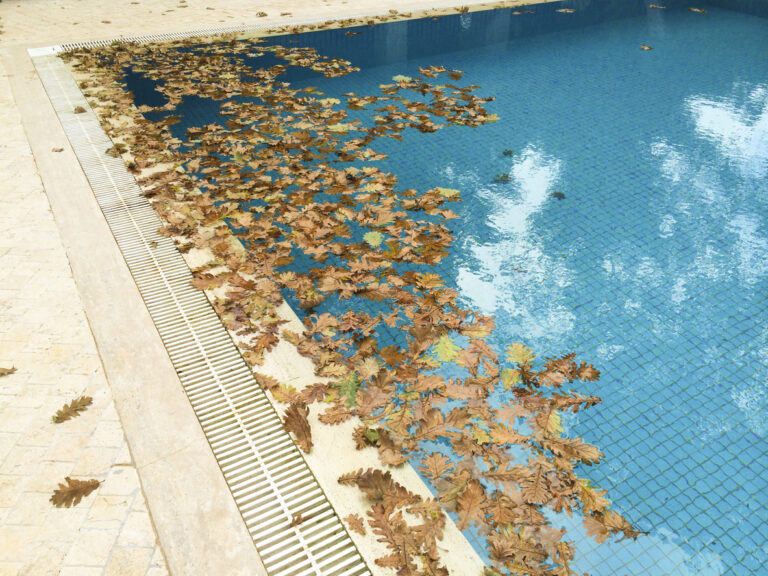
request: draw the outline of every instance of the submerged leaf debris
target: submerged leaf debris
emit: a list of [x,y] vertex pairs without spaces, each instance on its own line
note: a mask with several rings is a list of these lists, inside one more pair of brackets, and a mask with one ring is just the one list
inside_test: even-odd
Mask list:
[[[544,509],[582,515],[586,529],[601,543],[611,536],[635,538],[640,533],[608,504],[605,493],[577,475],[577,464],[596,464],[603,456],[595,446],[564,436],[560,413],[593,407],[601,399],[572,390],[572,383],[596,381],[600,373],[571,354],[545,360],[535,369],[535,353],[520,343],[511,343],[503,360],[485,339],[494,329],[494,319],[458,304],[458,295],[433,269],[447,255],[454,237],[447,223],[458,216],[448,206],[461,200],[459,190],[437,187],[424,191],[399,188],[396,176],[372,164],[383,157],[369,146],[379,138],[399,139],[406,128],[429,133],[450,125],[474,128],[497,119],[483,108],[492,98],[476,96],[477,86],[458,86],[462,72],[437,66],[419,68],[420,76],[396,76],[375,95],[344,94],[343,103],[312,88],[295,89],[281,79],[288,66],[306,67],[331,78],[356,72],[351,62],[321,57],[313,49],[226,38],[203,43],[123,44],[70,52],[64,56],[81,75],[81,86],[115,145],[109,152],[132,164],[144,192],[165,222],[162,232],[173,239],[184,253],[194,248],[211,254],[210,262],[194,270],[194,286],[205,291],[249,363],[256,368],[282,338],[313,361],[319,382],[300,391],[257,372],[257,380],[277,401],[290,404],[283,422],[304,451],[312,449],[309,409],[320,407],[319,420],[326,426],[358,418],[354,436],[358,450],[377,450],[383,467],[413,463],[430,483],[437,497],[426,500],[404,489],[386,470],[370,469],[344,474],[338,482],[359,487],[371,504],[367,523],[390,553],[376,562],[401,574],[446,574],[435,544],[443,535],[446,509],[455,515],[459,529],[473,528],[486,538],[494,573],[568,575],[575,550],[564,531],[551,526]],[[173,135],[170,127],[180,119],[172,115],[187,96],[220,101],[220,121]],[[124,80],[127,70],[155,81],[165,104],[136,108]],[[287,293],[304,309],[304,333],[287,332],[277,309]],[[351,303],[344,314],[318,313],[314,309],[330,298]],[[372,125],[350,117],[349,111],[372,110]],[[257,66],[265,54],[284,62],[265,69]],[[351,530],[366,532],[360,517],[347,517]]]

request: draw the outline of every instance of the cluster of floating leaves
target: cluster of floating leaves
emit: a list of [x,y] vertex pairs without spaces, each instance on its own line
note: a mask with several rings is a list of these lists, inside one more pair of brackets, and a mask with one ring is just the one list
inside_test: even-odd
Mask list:
[[[421,68],[419,77],[397,76],[376,95],[345,94],[343,103],[311,88],[296,89],[280,79],[288,65],[310,68],[330,78],[356,71],[350,62],[320,57],[313,49],[229,39],[206,43],[128,44],[68,53],[74,69],[89,73],[81,84],[116,144],[111,153],[123,156],[165,222],[163,233],[174,238],[181,250],[209,250],[214,260],[195,271],[194,285],[207,291],[227,328],[235,335],[246,360],[256,368],[283,337],[314,362],[318,382],[300,391],[257,373],[257,379],[278,401],[288,403],[283,422],[305,452],[312,449],[312,433],[307,418],[311,404],[320,405],[319,421],[331,426],[357,417],[354,439],[359,450],[377,450],[384,468],[413,462],[431,483],[438,497],[426,500],[402,488],[386,470],[368,469],[346,474],[338,481],[359,487],[372,504],[367,523],[391,553],[376,562],[403,575],[448,574],[435,549],[445,524],[444,509],[455,512],[460,530],[472,526],[487,538],[494,573],[568,575],[575,549],[562,531],[551,526],[543,510],[581,514],[587,530],[600,542],[613,535],[634,538],[639,534],[623,516],[610,509],[604,492],[577,475],[576,465],[597,463],[602,456],[597,447],[563,435],[561,413],[589,408],[601,400],[572,390],[571,383],[597,380],[599,371],[570,354],[534,364],[535,354],[519,342],[511,344],[502,356],[485,341],[494,328],[493,319],[459,305],[458,296],[433,269],[447,256],[453,237],[447,222],[457,217],[449,205],[460,200],[460,191],[438,187],[423,191],[399,189],[396,177],[372,164],[383,156],[369,146],[379,138],[401,139],[406,128],[430,134],[448,125],[476,127],[495,120],[474,86],[457,86],[461,72],[436,66]],[[187,95],[220,101],[220,122],[188,129],[184,140],[173,136],[169,127],[180,119],[171,115],[152,122],[139,113],[172,113]],[[167,102],[164,106],[135,108],[123,76],[128,69],[154,80]],[[305,310],[303,334],[290,333],[276,310],[286,292]],[[351,303],[341,316],[315,311],[326,300]],[[346,109],[372,113],[371,126],[351,117]],[[269,54],[286,63],[259,69],[259,58]],[[346,518],[353,530],[365,533],[361,517]],[[384,343],[379,333],[397,334]]]

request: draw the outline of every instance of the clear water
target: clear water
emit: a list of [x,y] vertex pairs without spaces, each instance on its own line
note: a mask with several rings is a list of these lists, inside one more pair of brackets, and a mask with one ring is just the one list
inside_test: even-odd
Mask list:
[[[404,133],[404,142],[379,141],[375,148],[390,155],[377,165],[397,175],[403,188],[459,187],[464,201],[454,206],[461,218],[452,222],[456,241],[451,257],[441,263],[440,274],[460,290],[465,304],[497,316],[496,346],[520,340],[544,355],[573,351],[602,370],[602,378],[591,391],[603,397],[603,404],[566,420],[567,432],[598,445],[606,455],[603,463],[580,472],[608,492],[616,508],[650,535],[636,541],[595,545],[575,520],[555,518],[578,543],[576,569],[594,575],[768,575],[768,163],[768,1],[695,3],[706,15],[688,11],[689,4],[667,3],[664,11],[636,1],[585,1],[534,6],[535,15],[503,10],[359,28],[357,37],[331,31],[278,38],[275,42],[317,47],[322,55],[349,58],[362,72],[329,80],[303,70],[291,71],[288,79],[296,86],[315,85],[331,97],[348,92],[373,94],[395,74],[418,75],[418,66],[440,65],[465,71],[464,82],[481,85],[480,94],[498,98],[487,107],[502,120],[476,129],[448,128],[434,134]],[[213,121],[218,103],[186,104],[180,129]],[[509,183],[493,184],[496,174],[509,174]],[[577,10],[572,14],[555,12],[564,6]]]

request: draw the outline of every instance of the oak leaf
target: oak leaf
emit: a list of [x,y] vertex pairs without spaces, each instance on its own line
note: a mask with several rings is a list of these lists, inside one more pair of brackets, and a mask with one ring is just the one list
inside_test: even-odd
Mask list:
[[332,406],[319,415],[318,418],[321,422],[331,425],[339,424],[351,418],[352,414],[349,409],[341,406]]
[[435,352],[437,359],[441,362],[450,362],[455,360],[460,349],[449,336],[445,335],[440,337],[434,347]]
[[453,469],[453,465],[447,457],[439,453],[432,453],[425,456],[421,461],[421,465],[418,469],[431,480],[435,482],[445,477]]
[[363,518],[356,514],[350,514],[343,519],[347,524],[350,530],[363,536],[367,534]]
[[15,367],[7,368],[0,367],[0,377],[9,375],[14,373],[18,370]]
[[355,485],[359,487],[370,501],[376,503],[381,503],[388,509],[418,503],[422,499],[417,495],[412,493],[400,484],[393,480],[390,472],[369,468],[365,470],[361,469],[355,472],[342,475],[338,480],[339,484],[346,485]]
[[339,395],[344,399],[346,407],[351,408],[355,406],[357,402],[357,393],[361,386],[357,373],[353,372],[347,376],[347,378],[337,383],[331,385],[334,387],[339,389]]
[[80,415],[80,412],[86,410],[92,403],[92,398],[88,396],[82,396],[66,404],[53,415],[52,420],[55,423],[62,423]]
[[297,443],[304,453],[309,453],[312,447],[311,429],[308,420],[309,411],[306,404],[300,401],[295,401],[286,410],[283,417],[283,425],[289,432],[293,433]]
[[536,466],[534,473],[520,483],[522,490],[523,499],[528,503],[540,505],[545,503],[549,498],[549,492],[546,477],[542,466]]
[[279,387],[281,383],[276,379],[274,377],[256,372],[254,372],[254,378],[256,381],[263,389],[271,391]]
[[59,488],[55,490],[50,499],[54,506],[59,507],[63,506],[68,508],[77,505],[85,497],[99,487],[100,481],[95,479],[83,480],[73,479],[67,476],[65,479],[66,484],[59,483]]
[[472,479],[467,484],[464,489],[457,497],[457,511],[459,515],[458,529],[462,530],[466,530],[473,521],[480,527],[485,522],[486,510],[488,506],[486,492],[482,485],[476,480]]
[[506,358],[510,362],[518,364],[529,364],[535,357],[532,351],[522,343],[516,342],[507,347],[507,354]]
[[546,552],[530,538],[526,538],[515,532],[510,532],[503,534],[499,532],[493,532],[488,537],[491,558],[505,564],[511,562],[521,563],[534,562],[543,562],[546,558]]

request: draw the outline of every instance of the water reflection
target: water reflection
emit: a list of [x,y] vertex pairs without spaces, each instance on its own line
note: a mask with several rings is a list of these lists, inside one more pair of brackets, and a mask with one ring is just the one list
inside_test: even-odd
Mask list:
[[509,167],[510,182],[480,189],[477,193],[489,207],[488,227],[494,232],[486,242],[477,237],[469,239],[463,251],[474,256],[471,265],[460,266],[457,280],[460,290],[473,306],[488,314],[497,314],[502,311],[511,317],[516,325],[510,328],[533,339],[538,337],[559,338],[569,332],[573,325],[573,314],[565,304],[562,289],[570,283],[571,274],[564,260],[545,252],[534,228],[536,214],[549,202],[559,202],[549,193],[555,188],[562,170],[562,163],[529,144]]
[[[765,221],[764,179],[768,174],[768,85],[736,84],[728,97],[717,99],[705,96],[694,96],[686,100],[685,107],[693,121],[696,135],[714,145],[715,154],[709,155],[703,161],[665,142],[655,142],[650,151],[660,160],[660,173],[669,186],[670,195],[676,198],[675,213],[667,217],[683,219],[698,211],[698,219],[690,223],[689,230],[698,229],[689,247],[696,252],[692,265],[677,274],[681,280],[698,284],[698,291],[713,291],[724,282],[737,281],[748,296],[750,288],[760,290],[760,284],[768,279],[768,239]],[[768,337],[764,332],[751,341],[749,349],[740,353],[740,361],[751,367],[752,377],[730,383],[730,398],[744,421],[755,434],[763,437],[768,431],[768,359],[758,351],[768,349]],[[699,423],[699,438],[710,440],[731,430],[737,423],[725,415],[713,413]],[[729,167],[742,177],[733,185],[725,185],[716,175],[728,172]],[[698,206],[692,208],[692,199],[684,197],[686,190],[698,196]],[[737,309],[747,303],[734,301],[731,305]]]
[[716,100],[698,96],[690,99],[687,104],[693,117],[699,134],[715,142],[721,154],[737,165],[744,174],[756,178],[764,176],[768,173],[768,85],[759,85],[750,89],[745,86],[737,86],[732,97],[728,99]]

